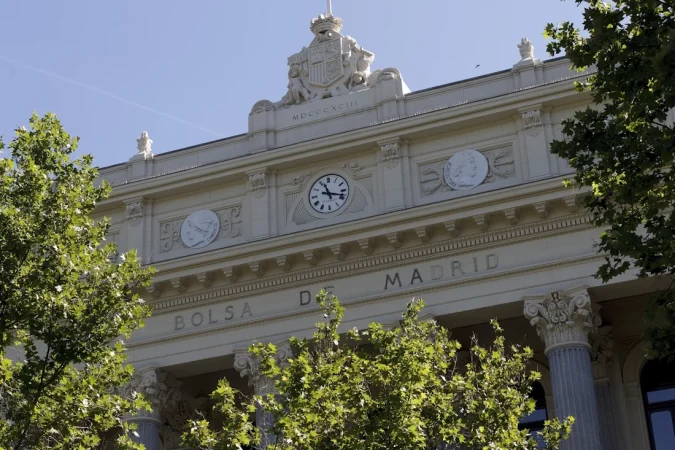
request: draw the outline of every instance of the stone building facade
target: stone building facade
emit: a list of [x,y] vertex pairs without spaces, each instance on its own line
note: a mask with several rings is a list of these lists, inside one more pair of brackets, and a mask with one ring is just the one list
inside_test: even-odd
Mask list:
[[572,173],[568,163],[548,152],[551,141],[562,138],[560,122],[591,101],[573,88],[587,73],[573,72],[566,58],[540,61],[527,38],[514,47],[515,66],[500,72],[411,93],[398,69],[374,69],[374,54],[341,32],[342,21],[329,13],[312,20],[313,41],[289,59],[287,91],[279,101],[260,100],[250,111],[248,133],[159,155],[152,154],[152,142],[146,132],[138,139],[138,151],[128,162],[102,169],[100,176],[114,185],[113,194],[96,212],[112,219],[111,238],[122,251],[133,248],[158,271],[146,295],[154,314],[129,342],[129,358],[137,369],[136,387],[148,393],[156,406],[155,413],[136,416],[142,440],[150,450],[179,448],[179,435],[184,422],[209,405],[207,397],[222,376],[246,392],[266,389],[245,351],[253,341],[279,342],[283,359],[289,356],[283,343],[291,336],[310,336],[319,315],[312,298],[321,287],[337,294],[347,307],[345,327],[395,321],[412,296],[424,298],[428,314],[453,331],[453,336],[466,343],[473,333],[489,335],[489,320],[497,316],[511,340],[528,344],[536,350],[535,366],[545,375],[535,392],[539,399],[532,427],[547,417],[574,415],[578,423],[564,449],[640,450],[670,448],[667,420],[674,412],[667,381],[648,374],[661,371],[645,366],[642,319],[646,299],[660,284],[628,274],[604,286],[593,276],[603,259],[593,246],[600,233],[580,204],[584,192],[565,189],[561,182]]

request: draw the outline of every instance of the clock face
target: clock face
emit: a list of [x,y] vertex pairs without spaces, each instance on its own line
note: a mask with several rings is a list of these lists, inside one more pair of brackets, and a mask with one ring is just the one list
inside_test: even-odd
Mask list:
[[327,214],[337,211],[345,205],[349,194],[349,187],[348,183],[343,177],[334,174],[326,175],[319,179],[313,184],[309,193],[309,201],[313,209],[318,213]]

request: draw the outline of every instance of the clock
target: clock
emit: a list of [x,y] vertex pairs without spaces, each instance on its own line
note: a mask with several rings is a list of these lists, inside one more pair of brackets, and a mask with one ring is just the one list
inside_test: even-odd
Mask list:
[[321,177],[311,186],[308,199],[311,206],[316,212],[323,214],[327,214],[335,212],[339,210],[346,204],[350,188],[348,182],[341,176],[333,174],[329,174]]

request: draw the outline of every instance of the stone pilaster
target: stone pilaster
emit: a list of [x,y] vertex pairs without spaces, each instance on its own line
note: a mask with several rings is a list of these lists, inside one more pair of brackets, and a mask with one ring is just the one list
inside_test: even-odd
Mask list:
[[136,249],[139,257],[143,263],[149,263],[150,257],[149,246],[146,247],[146,242],[149,244],[151,228],[150,225],[152,213],[152,201],[143,197],[128,198],[124,201],[125,207],[125,220],[127,228],[127,250]]
[[382,193],[380,209],[387,211],[392,211],[402,209],[406,207],[408,194],[409,189],[406,189],[405,180],[408,178],[404,175],[408,162],[407,149],[405,143],[397,138],[378,142],[379,147],[378,154],[378,165],[382,178],[382,182],[381,191]]
[[[275,381],[261,374],[259,358],[246,351],[235,352],[234,368],[240,372],[241,377],[248,377],[248,382],[249,386],[253,387],[255,395],[264,396],[275,393]],[[269,431],[274,423],[274,418],[272,414],[264,411],[258,406],[256,414],[256,422],[261,434],[261,443],[260,448],[266,448],[275,442],[276,437]],[[277,363],[283,367],[292,355],[290,344],[286,342],[277,346]]]
[[618,430],[615,419],[615,407],[613,403],[610,386],[611,359],[613,344],[610,326],[599,327],[596,333],[590,336],[592,369],[594,374],[596,400],[598,407],[598,411],[601,433],[602,448],[606,450],[619,449],[618,434]]
[[596,330],[599,325],[599,317],[593,312],[590,297],[585,289],[567,292],[561,291],[553,292],[542,299],[525,298],[524,313],[546,345],[545,352],[549,360],[556,414],[561,419],[572,415],[576,420],[569,440],[561,446],[561,450],[602,450],[600,425],[596,400],[590,354],[591,346],[588,341],[588,335]]
[[274,172],[270,172],[265,167],[247,172],[248,180],[248,189],[247,198],[251,227],[250,235],[251,239],[256,240],[268,238],[276,233],[276,216],[273,206],[274,202],[276,185]]
[[140,410],[135,416],[127,418],[127,422],[133,422],[137,425],[136,435],[132,436],[133,440],[143,444],[147,450],[162,450],[160,435],[162,423],[162,409],[179,401],[181,397],[180,391],[167,374],[155,368],[149,368],[136,373],[129,384],[123,388],[121,394],[132,399],[135,393],[142,394],[151,406],[152,411]]

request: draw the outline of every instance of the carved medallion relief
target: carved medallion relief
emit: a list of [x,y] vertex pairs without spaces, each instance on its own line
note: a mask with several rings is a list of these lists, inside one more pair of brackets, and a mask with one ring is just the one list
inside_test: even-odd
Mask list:
[[197,249],[206,247],[215,242],[240,237],[242,232],[241,204],[215,211],[203,210],[193,213],[186,217],[160,222],[160,240],[159,244],[160,253],[166,253],[181,249],[192,248]]
[[[429,196],[439,193],[460,190],[470,190],[481,185],[494,183],[500,180],[505,180],[516,176],[515,163],[512,146],[484,151],[464,151],[456,153],[449,159],[444,159],[419,165],[420,192],[422,197]],[[448,178],[453,185],[448,184]]]

